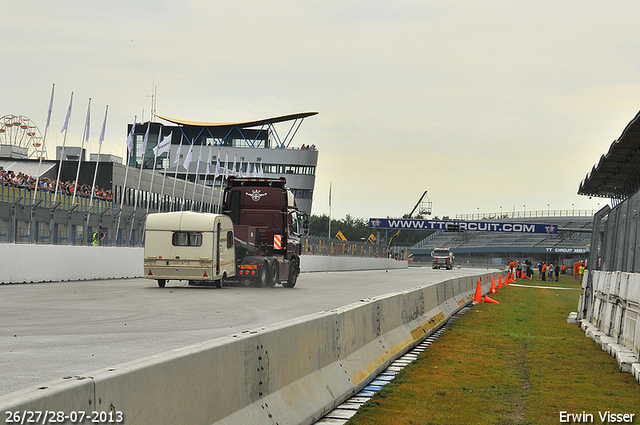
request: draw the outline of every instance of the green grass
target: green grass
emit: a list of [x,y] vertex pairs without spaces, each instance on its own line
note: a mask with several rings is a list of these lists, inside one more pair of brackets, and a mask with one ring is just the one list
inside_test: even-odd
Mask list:
[[357,415],[349,421],[348,425],[385,424],[422,425],[451,424],[560,424],[560,411],[578,414],[584,412],[593,414],[595,423],[601,423],[597,412],[635,413],[634,423],[640,423],[640,385],[631,374],[619,372],[615,360],[584,335],[579,326],[565,323],[568,314],[577,309],[581,283],[569,276],[560,276],[560,282],[518,281],[520,285],[571,288],[575,290],[508,286],[492,296],[500,305],[482,303],[472,308],[419,356],[418,360],[407,367],[373,399],[361,407]]

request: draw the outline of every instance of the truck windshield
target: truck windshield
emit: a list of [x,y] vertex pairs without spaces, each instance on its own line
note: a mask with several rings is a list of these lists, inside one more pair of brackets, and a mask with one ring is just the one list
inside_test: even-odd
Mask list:
[[447,250],[434,250],[433,255],[436,256],[447,256],[451,253]]
[[202,232],[174,232],[172,238],[172,244],[175,246],[202,246]]

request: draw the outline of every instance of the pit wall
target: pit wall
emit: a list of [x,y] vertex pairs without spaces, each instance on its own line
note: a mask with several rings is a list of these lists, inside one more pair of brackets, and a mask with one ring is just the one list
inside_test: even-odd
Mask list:
[[92,372],[80,377],[69,377],[0,397],[0,412],[59,411],[68,414],[75,411],[122,412],[124,424],[214,424],[218,425],[255,424],[312,424],[339,404],[359,391],[394,360],[432,333],[458,310],[472,301],[479,277],[483,294],[490,289],[490,277],[484,274],[453,279],[407,291],[364,300],[341,308],[311,315],[279,324],[209,341]]
[[[585,311],[586,317],[579,321],[586,334],[617,360],[621,371],[633,373],[636,379],[640,380],[640,273],[592,271],[587,270],[583,280],[583,293],[580,300],[579,311]],[[593,290],[591,296],[587,299],[586,285],[590,278]]]
[[[2,263],[0,270],[0,283],[25,283],[78,280],[133,278],[143,277],[144,248],[116,247],[107,247],[23,244],[0,244],[0,256]],[[407,268],[407,262],[383,258],[301,256],[301,272],[332,271],[346,271],[403,268]]]

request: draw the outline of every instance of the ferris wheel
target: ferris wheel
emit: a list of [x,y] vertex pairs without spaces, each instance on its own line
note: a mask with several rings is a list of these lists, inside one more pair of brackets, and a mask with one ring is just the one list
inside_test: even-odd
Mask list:
[[28,158],[46,158],[46,150],[42,143],[43,139],[41,133],[33,121],[25,116],[11,114],[0,117],[0,145],[11,145],[22,149],[22,155],[27,155]]

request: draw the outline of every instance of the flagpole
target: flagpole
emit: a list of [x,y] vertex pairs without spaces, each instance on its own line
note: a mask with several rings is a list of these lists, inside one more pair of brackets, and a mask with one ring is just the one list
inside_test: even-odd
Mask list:
[[53,105],[55,83],[52,86],[51,96],[47,116],[46,125],[39,157],[38,171],[37,176],[35,183],[34,194],[32,204],[34,203],[37,195],[39,183],[41,167],[43,156],[43,151],[45,150],[45,146],[48,128],[49,128],[51,114]]
[[[158,206],[158,212],[159,214],[162,204],[162,199],[164,195],[164,190],[166,179],[166,170],[163,174],[163,180],[161,194],[161,200]],[[169,136],[169,149],[172,138],[172,131]],[[167,151],[169,150],[168,148]]]
[[211,212],[216,213],[218,213],[217,209],[214,208],[213,199],[213,197],[215,190],[216,181],[220,171],[219,166],[220,149],[219,147],[218,152],[216,159],[216,167],[214,176],[212,192],[211,191],[210,206]]
[[[156,151],[154,151],[154,161],[152,170],[152,174],[151,178],[149,194],[153,193],[153,183],[155,172],[157,160],[157,156],[156,152],[159,150],[158,147],[160,145],[161,139],[162,130],[162,126],[160,126],[159,131],[156,149]],[[149,212],[150,202],[147,202],[147,207],[146,212],[147,216]],[[160,193],[161,198],[162,197],[162,193]]]
[[[209,146],[209,153],[207,162],[207,166],[205,176],[202,195],[201,204],[201,211],[204,211],[204,204],[206,188],[206,184],[208,176],[210,172],[210,167],[212,152],[212,146]],[[214,183],[214,188],[215,186],[215,181]]]
[[331,188],[332,184],[330,181],[329,198],[329,223],[328,230],[329,228],[329,233],[328,237],[331,238]]
[[137,187],[134,198],[134,209],[132,217],[133,217],[131,224],[129,239],[130,243],[132,242],[134,224],[135,214],[137,209],[138,199],[140,195],[140,189],[142,177],[142,173],[144,165],[144,160],[146,152],[146,146],[148,142],[148,138],[150,127],[151,122],[149,120],[141,148],[142,154],[141,164],[140,169]]
[[125,171],[125,175],[122,190],[120,196],[121,199],[117,225],[115,230],[116,232],[116,241],[117,239],[117,235],[120,228],[120,223],[126,190],[127,178],[128,178],[129,162],[130,152],[132,151],[134,134],[135,134],[136,118],[134,115],[134,122],[131,130],[127,138],[126,145]]
[[222,208],[222,196],[224,191],[222,187],[222,183],[226,187],[229,175],[228,160],[228,150],[225,154],[225,172],[224,176],[221,180],[221,185],[219,193],[218,207],[218,211],[221,212]]
[[188,180],[188,174],[189,170],[188,166],[190,165],[192,154],[193,144],[194,143],[190,142],[190,147],[187,153],[183,166],[186,170],[185,177],[185,181],[184,183],[182,199],[184,203],[183,204],[182,209],[184,212],[184,210],[186,206],[186,191]]
[[169,211],[171,212],[173,210],[173,206],[175,202],[175,190],[176,186],[178,169],[179,165],[179,159],[181,148],[183,142],[184,134],[182,134],[179,146],[179,148],[176,153],[176,158],[174,162],[175,166],[175,170],[173,187],[172,192],[172,197]]
[[98,143],[99,145],[98,156],[95,168],[94,173],[91,191],[90,206],[89,206],[91,211],[93,204],[94,194],[95,190],[94,190],[97,177],[98,167],[100,160],[102,141],[103,143],[105,132],[107,119],[108,107],[106,104],[105,115]]
[[134,214],[138,206],[137,205],[138,201],[141,182],[142,173],[144,165],[144,159],[146,152],[146,146],[148,142],[148,136],[150,128],[150,122],[148,122],[147,129],[145,135],[143,139],[143,143],[141,147],[142,153],[141,165],[139,175],[137,188],[135,196],[134,205]]
[[73,92],[71,92],[71,97],[67,113],[63,127],[61,132],[64,132],[63,144],[62,147],[60,160],[58,168],[56,181],[56,185],[54,193],[54,204],[57,200],[57,196],[62,166],[62,162],[64,158],[64,152],[66,143],[67,133],[67,129],[71,113],[72,107],[73,96]]
[[193,210],[195,206],[195,195],[197,186],[197,182],[199,173],[200,162],[201,162],[202,147],[200,147],[199,154],[197,162],[196,171],[194,181],[194,185],[192,197],[192,203],[191,210]]
[[75,205],[75,198],[76,200],[78,182],[81,163],[84,155],[83,156],[85,141],[88,141],[89,131],[90,125],[89,127],[90,121],[90,112],[91,98],[89,98],[86,120],[84,131],[84,136],[82,140],[81,149],[78,161],[78,165],[76,174],[76,178],[74,184],[74,190],[72,202],[72,205]]

